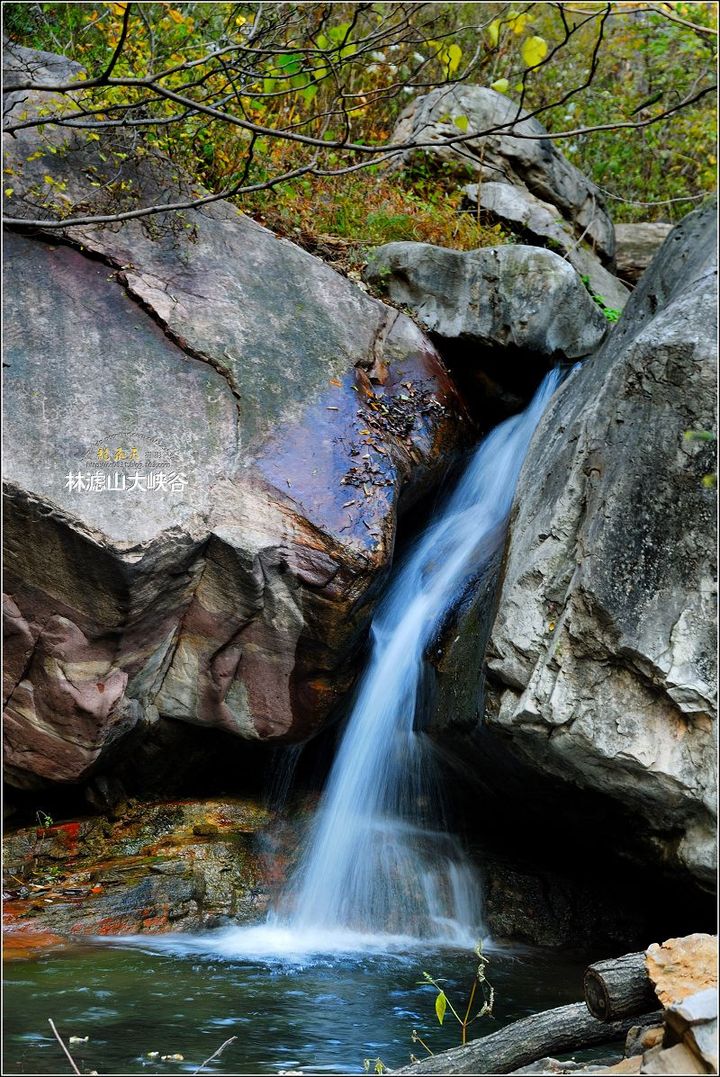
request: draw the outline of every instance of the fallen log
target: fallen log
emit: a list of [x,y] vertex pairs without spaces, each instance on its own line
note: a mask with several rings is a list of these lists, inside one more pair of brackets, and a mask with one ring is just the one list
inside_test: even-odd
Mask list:
[[602,1022],[591,1016],[583,1002],[561,1007],[518,1020],[490,1035],[394,1071],[393,1074],[434,1074],[443,1075],[466,1074],[506,1074],[546,1056],[576,1050],[623,1039],[631,1027],[646,1023],[658,1024],[658,1011],[640,1018],[636,1016],[612,1022]]
[[659,1005],[646,969],[645,954],[641,952],[597,962],[587,968],[584,977],[584,989],[586,1005],[591,1015],[601,1021],[612,1021],[637,1014],[646,1013]]

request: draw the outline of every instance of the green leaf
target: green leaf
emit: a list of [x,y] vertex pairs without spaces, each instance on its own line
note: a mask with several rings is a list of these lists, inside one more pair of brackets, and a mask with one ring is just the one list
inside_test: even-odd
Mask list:
[[349,23],[342,23],[328,29],[328,36],[332,42],[336,43],[336,44],[344,41],[348,32],[350,25]]
[[469,122],[468,117],[464,115],[461,115],[454,118],[454,124],[462,133],[466,133],[469,127]]
[[277,64],[283,74],[290,75],[296,75],[302,70],[302,56],[298,54],[288,54],[277,57]]
[[711,431],[705,430],[686,430],[683,435],[685,440],[700,441],[711,441],[715,440],[715,435]]
[[507,78],[502,77],[491,84],[491,88],[497,92],[504,94],[506,94],[509,88],[509,82]]
[[529,68],[537,66],[544,58],[547,54],[548,50],[547,42],[541,37],[537,36],[533,36],[525,40],[522,46],[521,52],[523,60]]
[[440,991],[437,996],[435,1002],[435,1010],[440,1024],[442,1026],[447,1007],[447,999],[444,992]]

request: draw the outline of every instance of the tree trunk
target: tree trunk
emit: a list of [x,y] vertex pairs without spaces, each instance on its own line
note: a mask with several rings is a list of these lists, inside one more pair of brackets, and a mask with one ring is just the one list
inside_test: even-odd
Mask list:
[[614,959],[600,961],[588,967],[584,977],[584,988],[586,1004],[591,1015],[601,1021],[614,1021],[625,1017],[647,1012],[657,1007],[658,1003],[646,969],[644,953],[633,953]]
[[585,1004],[581,1002],[547,1011],[517,1021],[490,1035],[394,1071],[393,1074],[434,1074],[443,1075],[466,1074],[505,1074],[548,1055],[571,1051],[623,1039],[631,1027],[646,1022],[656,1024],[658,1020],[657,1012],[642,1018],[635,1017],[609,1023],[600,1022],[590,1015]]

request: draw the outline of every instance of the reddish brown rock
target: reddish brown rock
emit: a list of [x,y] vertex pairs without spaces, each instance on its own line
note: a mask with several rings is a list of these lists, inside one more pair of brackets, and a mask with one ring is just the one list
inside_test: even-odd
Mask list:
[[97,818],[23,829],[7,835],[4,848],[5,931],[14,957],[33,956],[39,951],[65,945],[75,937],[90,935],[155,934],[171,931],[195,931],[220,924],[226,916],[236,922],[254,920],[265,911],[298,838],[252,802],[236,800],[168,802],[134,807],[115,823]]

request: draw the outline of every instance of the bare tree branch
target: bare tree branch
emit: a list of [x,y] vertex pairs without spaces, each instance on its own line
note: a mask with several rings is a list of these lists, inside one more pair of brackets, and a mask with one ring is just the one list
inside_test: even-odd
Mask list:
[[316,166],[314,161],[265,182],[244,186],[237,184],[222,191],[177,202],[159,204],[136,210],[109,214],[52,220],[3,217],[3,223],[10,226],[32,227],[55,230],[80,225],[114,223],[158,214],[183,210],[196,209],[214,202],[241,194],[246,194],[268,189],[282,183],[312,172]]
[[[520,97],[513,119],[479,130],[454,130],[450,123],[444,137],[422,137],[396,143],[383,132],[375,143],[372,128],[357,121],[360,108],[373,110],[405,89],[446,88],[449,94],[478,68],[488,67],[498,51],[481,36],[493,20],[511,27],[519,12],[507,4],[499,16],[495,7],[487,19],[448,28],[433,4],[348,5],[350,13],[341,33],[330,42],[333,8],[329,5],[256,4],[254,22],[239,34],[228,13],[219,25],[208,16],[199,44],[163,46],[154,39],[152,4],[138,6],[138,19],[131,3],[125,4],[112,57],[99,76],[49,84],[22,77],[4,89],[6,93],[64,94],[66,103],[42,115],[10,117],[4,131],[14,136],[25,129],[42,128],[127,134],[138,140],[142,131],[154,132],[156,145],[170,146],[168,132],[173,125],[186,125],[182,137],[196,140],[220,124],[236,131],[211,184],[224,186],[220,191],[115,213],[69,215],[62,219],[5,217],[7,225],[58,230],[77,225],[114,223],[164,213],[198,208],[216,200],[268,190],[302,175],[339,176],[388,161],[405,151],[450,148],[461,154],[465,146],[497,133],[524,140],[559,141],[601,132],[641,130],[664,121],[715,91],[715,85],[702,85],[708,73],[701,73],[679,101],[654,115],[584,125],[553,132],[527,130],[527,121],[561,106],[593,84],[599,68],[608,19],[628,12],[609,2],[593,11],[563,3],[548,5],[558,16],[560,38],[537,65],[521,71]],[[578,33],[595,22],[597,26],[579,82],[550,101],[526,111],[524,102],[539,71],[553,63]],[[149,42],[150,56],[146,67],[121,77],[113,74],[126,47],[131,25]],[[441,44],[462,30],[478,30],[478,39],[470,59],[452,75]],[[400,49],[404,64],[397,78],[366,86],[363,79],[377,67],[379,54],[389,74],[399,71],[382,50]],[[251,183],[267,139],[288,146],[277,153],[261,181]],[[665,5],[651,4],[631,11],[643,11],[667,18],[693,32],[706,29],[668,13]],[[294,94],[312,89],[318,105],[304,112],[297,109]],[[312,151],[312,159],[292,169],[292,148]],[[530,14],[536,5],[528,2],[518,14]],[[317,13],[312,29],[308,23],[308,8]],[[125,92],[102,100],[108,90]],[[179,64],[178,54],[195,50]]]
[[75,1074],[81,1075],[81,1071],[77,1066],[73,1058],[61,1037],[52,1019],[48,1019],[50,1025],[53,1033],[59,1043],[69,1062]]
[[218,1057],[225,1049],[236,1041],[238,1037],[234,1036],[227,1040],[208,1058],[201,1064],[199,1068],[193,1071],[192,1077],[197,1077],[209,1063]]

